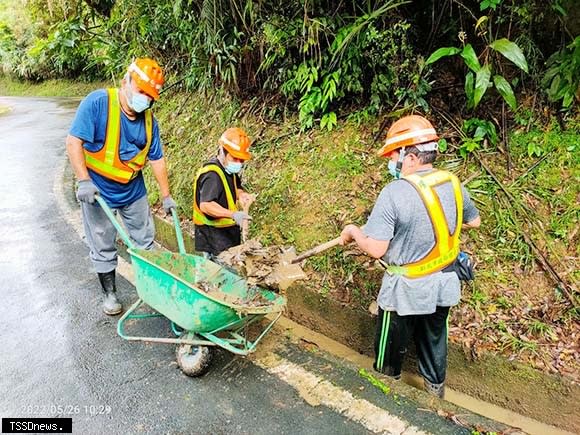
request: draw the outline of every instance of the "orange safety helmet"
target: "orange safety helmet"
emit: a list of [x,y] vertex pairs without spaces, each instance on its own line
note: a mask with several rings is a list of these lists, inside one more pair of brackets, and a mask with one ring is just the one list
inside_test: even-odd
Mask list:
[[149,58],[137,58],[128,68],[128,72],[139,88],[155,100],[159,100],[159,92],[165,81],[163,71],[157,62]]
[[395,122],[388,131],[384,146],[378,151],[378,155],[382,157],[388,157],[391,152],[403,147],[412,146],[416,146],[428,142],[437,141],[439,138],[432,124],[425,118],[418,115],[410,115],[402,118]]
[[243,160],[248,160],[252,157],[249,151],[250,143],[250,139],[244,130],[234,127],[226,130],[221,136],[217,142],[222,146],[234,157]]

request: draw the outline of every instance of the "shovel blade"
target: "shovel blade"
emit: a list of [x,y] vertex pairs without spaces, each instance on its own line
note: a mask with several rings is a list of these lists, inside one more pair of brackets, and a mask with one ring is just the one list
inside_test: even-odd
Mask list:
[[303,270],[299,264],[293,264],[292,260],[296,258],[296,254],[295,249],[292,247],[279,255],[279,262],[272,273],[272,278],[278,285],[281,290],[285,290],[294,282],[298,280],[307,279],[308,275]]

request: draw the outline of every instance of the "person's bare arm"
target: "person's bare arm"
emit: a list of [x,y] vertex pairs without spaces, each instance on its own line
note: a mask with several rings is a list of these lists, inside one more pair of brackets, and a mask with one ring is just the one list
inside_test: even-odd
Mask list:
[[162,198],[166,198],[170,196],[169,184],[165,159],[163,158],[149,162],[152,169],[155,178],[159,186]]
[[83,145],[84,141],[81,139],[71,135],[68,135],[66,139],[66,148],[69,159],[74,172],[76,177],[78,181],[87,180],[90,178],[85,162],[85,158],[83,149]]
[[472,229],[479,228],[481,224],[481,220],[480,216],[476,217],[476,218],[469,222],[465,223],[462,224],[462,228],[463,230],[468,229]]
[[228,209],[223,207],[214,201],[209,202],[200,202],[200,210],[205,214],[215,218],[232,218],[234,212]]
[[384,241],[373,239],[365,235],[360,228],[355,225],[350,224],[344,228],[341,234],[341,244],[344,245],[353,241],[357,244],[359,248],[372,257],[378,259],[383,257],[387,250],[389,245],[389,241]]

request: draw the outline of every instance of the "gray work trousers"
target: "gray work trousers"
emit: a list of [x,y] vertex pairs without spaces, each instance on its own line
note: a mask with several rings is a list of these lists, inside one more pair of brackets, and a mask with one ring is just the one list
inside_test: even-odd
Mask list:
[[[117,265],[117,250],[115,245],[117,232],[115,228],[100,206],[96,202],[92,204],[81,202],[81,208],[86,239],[90,249],[90,258],[97,273],[106,273],[115,269]],[[130,237],[138,249],[152,249],[154,239],[154,224],[146,195],[131,204],[112,210],[120,215]]]

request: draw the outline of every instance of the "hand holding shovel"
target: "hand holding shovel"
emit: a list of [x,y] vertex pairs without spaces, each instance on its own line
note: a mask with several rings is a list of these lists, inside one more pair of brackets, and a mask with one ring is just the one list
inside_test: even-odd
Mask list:
[[347,225],[339,237],[319,245],[303,253],[292,259],[291,263],[294,264],[299,262],[314,255],[316,255],[338,245],[345,245],[352,241],[352,236],[351,236],[349,228],[352,225]]

